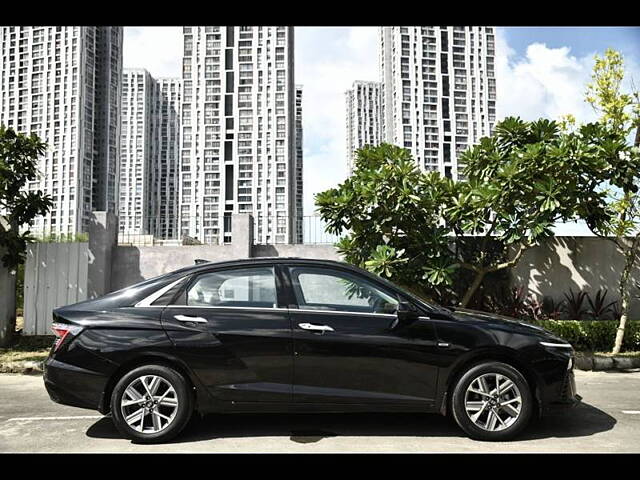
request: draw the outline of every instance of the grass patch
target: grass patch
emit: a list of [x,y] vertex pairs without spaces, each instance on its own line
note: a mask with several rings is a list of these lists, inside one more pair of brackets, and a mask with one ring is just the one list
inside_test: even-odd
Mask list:
[[54,340],[55,336],[24,336],[18,335],[14,338],[15,344],[10,348],[6,348],[0,349],[0,363],[28,361],[44,361],[47,357]]
[[37,362],[44,361],[47,357],[49,353],[49,349],[42,349],[31,351],[24,351],[9,349],[0,349],[0,363],[18,362],[27,361],[33,361]]

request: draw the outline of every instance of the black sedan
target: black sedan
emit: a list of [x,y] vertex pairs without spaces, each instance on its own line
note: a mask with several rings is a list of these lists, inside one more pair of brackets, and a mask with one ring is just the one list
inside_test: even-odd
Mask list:
[[299,412],[408,411],[449,413],[470,437],[487,440],[507,440],[522,431],[532,417],[554,407],[571,406],[581,399],[576,393],[573,371],[574,351],[569,343],[540,328],[519,321],[480,312],[445,309],[429,303],[381,278],[342,262],[291,258],[264,258],[218,263],[200,263],[92,300],[54,310],[53,330],[58,337],[45,364],[44,382],[53,401],[111,414],[121,434],[138,442],[167,442],[184,428],[194,412]]

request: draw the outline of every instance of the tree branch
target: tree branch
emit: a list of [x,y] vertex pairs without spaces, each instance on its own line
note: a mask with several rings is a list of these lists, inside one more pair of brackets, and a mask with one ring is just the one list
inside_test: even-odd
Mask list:
[[465,262],[458,262],[458,265],[463,268],[479,273],[483,270],[483,269],[475,265]]
[[499,264],[493,267],[491,267],[486,271],[492,272],[507,268],[511,268],[511,267],[515,266],[520,259],[523,253],[534,245],[525,242],[521,244],[521,245],[518,251],[514,257],[510,260]]

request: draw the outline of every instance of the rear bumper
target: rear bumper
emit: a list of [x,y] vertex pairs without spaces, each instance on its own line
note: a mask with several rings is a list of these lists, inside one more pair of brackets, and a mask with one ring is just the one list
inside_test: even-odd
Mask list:
[[44,365],[44,373],[43,377],[46,389],[51,399],[56,403],[88,409],[99,410],[102,396],[108,380],[105,375],[56,360],[50,357],[46,361]]

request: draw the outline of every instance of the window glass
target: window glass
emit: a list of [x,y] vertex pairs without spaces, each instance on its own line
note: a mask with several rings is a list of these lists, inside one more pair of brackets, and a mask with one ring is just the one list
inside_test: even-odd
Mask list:
[[272,267],[257,267],[259,268],[236,269],[209,273],[200,275],[194,283],[189,287],[186,297],[186,304],[192,306],[229,306],[274,308],[277,304],[274,274]]
[[307,268],[303,267],[299,268],[290,268],[293,286],[299,308],[306,309],[337,311],[347,311],[369,313],[391,313],[395,312],[398,302],[394,295],[389,292],[385,292],[364,278],[345,272],[331,270]]
[[180,290],[184,287],[185,281],[190,276],[185,276],[182,280],[175,285],[153,302],[152,301],[151,305],[156,306],[165,306],[170,304],[170,303],[178,292]]

